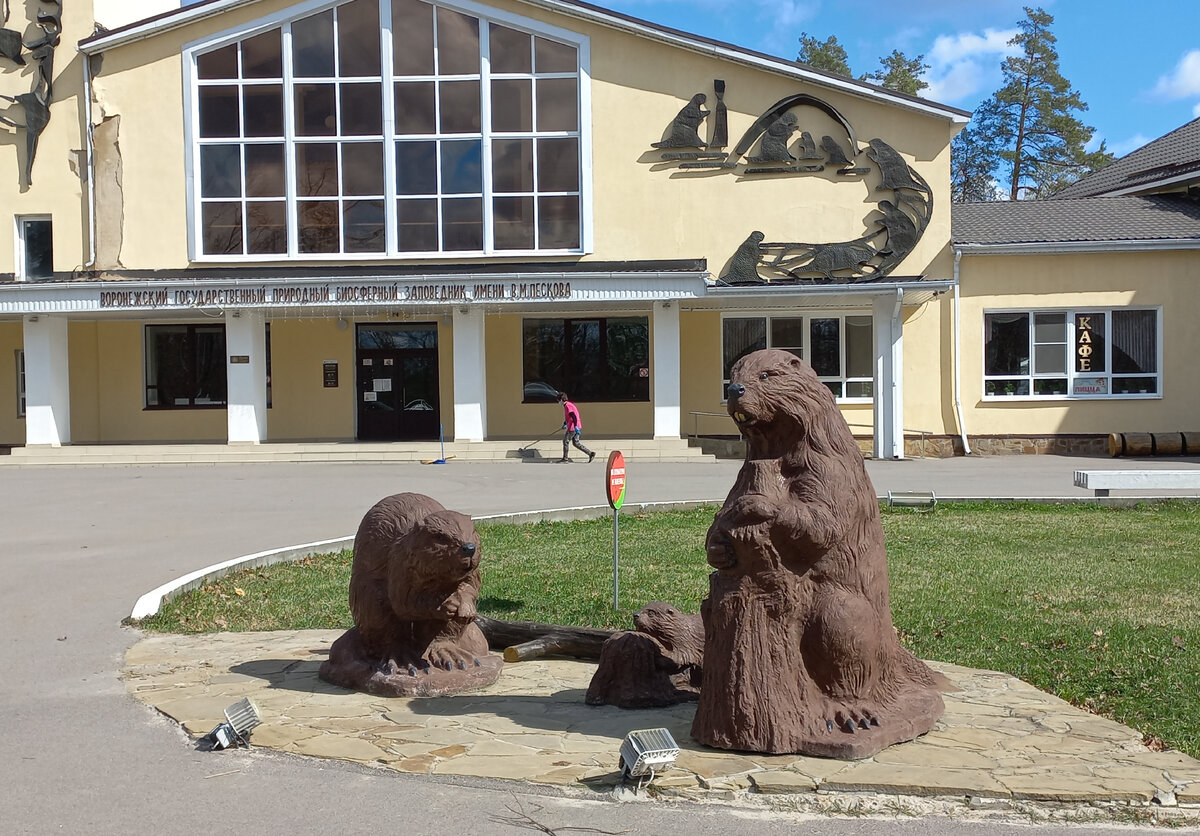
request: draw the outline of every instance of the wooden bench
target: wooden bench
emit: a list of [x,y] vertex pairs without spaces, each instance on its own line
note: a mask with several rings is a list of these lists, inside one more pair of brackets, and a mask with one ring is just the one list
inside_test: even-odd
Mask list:
[[1111,489],[1132,490],[1200,490],[1200,469],[1194,470],[1121,470],[1075,471],[1074,482],[1076,487],[1093,490],[1096,497],[1107,497]]

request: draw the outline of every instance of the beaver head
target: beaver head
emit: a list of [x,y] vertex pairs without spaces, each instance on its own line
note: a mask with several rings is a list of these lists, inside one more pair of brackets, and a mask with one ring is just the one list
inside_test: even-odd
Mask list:
[[480,560],[480,538],[470,517],[456,511],[442,510],[424,516],[396,545],[407,554],[412,569],[419,575],[456,583],[478,569]]

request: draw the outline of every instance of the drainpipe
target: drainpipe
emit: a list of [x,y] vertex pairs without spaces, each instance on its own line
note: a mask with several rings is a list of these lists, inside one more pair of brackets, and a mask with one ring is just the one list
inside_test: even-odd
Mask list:
[[965,455],[972,455],[968,440],[963,417],[960,393],[960,302],[959,291],[961,250],[956,248],[954,252],[953,280],[953,397],[958,426]]
[[88,258],[84,267],[89,270],[94,269],[96,258],[96,208],[95,185],[94,140],[92,116],[92,96],[91,57],[84,53],[82,63],[84,77],[83,82],[84,116],[85,120],[86,183],[88,215]]

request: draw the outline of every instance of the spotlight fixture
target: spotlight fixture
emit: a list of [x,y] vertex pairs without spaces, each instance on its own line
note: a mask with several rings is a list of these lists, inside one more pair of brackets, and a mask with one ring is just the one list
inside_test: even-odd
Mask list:
[[638,778],[638,790],[642,785],[644,776],[649,775],[648,781],[652,781],[656,770],[670,767],[676,759],[680,750],[667,728],[632,730],[621,743],[619,765],[623,780],[633,777]]
[[249,748],[248,735],[252,729],[261,723],[260,715],[257,707],[248,697],[243,699],[223,710],[227,721],[220,724],[203,739],[211,742],[213,749],[220,750],[233,746],[244,745]]

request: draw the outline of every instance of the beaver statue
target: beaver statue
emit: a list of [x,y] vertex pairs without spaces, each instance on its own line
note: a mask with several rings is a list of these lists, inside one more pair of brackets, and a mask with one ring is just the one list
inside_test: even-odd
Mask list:
[[886,556],[878,503],[859,450],[829,391],[808,364],[787,351],[768,349],[750,353],[734,364],[727,392],[728,410],[746,440],[746,459],[706,538],[707,559],[712,568],[709,596],[702,604],[705,638],[702,687],[692,729],[695,740],[714,747],[765,753],[791,753],[857,759],[929,731],[945,709],[939,689],[946,681],[900,645],[891,620]]
[[498,677],[504,661],[498,656],[489,655],[487,639],[474,621],[480,582],[480,541],[470,516],[448,510],[429,496],[405,492],[381,499],[366,513],[356,533],[348,602],[355,626],[336,640],[318,675],[335,685],[387,696],[430,696],[451,694],[492,684]]
[[684,614],[672,605],[656,601],[641,608],[633,617],[635,630],[616,632],[602,645],[598,664],[586,694],[585,702],[590,705],[606,704],[626,708],[661,707],[698,699],[704,640],[703,624],[699,615]]

